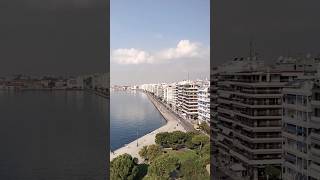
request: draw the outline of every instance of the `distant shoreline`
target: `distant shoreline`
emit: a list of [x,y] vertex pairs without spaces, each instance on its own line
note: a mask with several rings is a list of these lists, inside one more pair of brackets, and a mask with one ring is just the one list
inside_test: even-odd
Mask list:
[[89,92],[101,97],[108,99],[109,99],[109,95],[98,91],[87,89],[81,89],[77,88],[79,89],[71,88],[41,88],[31,89],[27,88],[25,89],[0,89],[0,91],[5,92],[18,92],[35,91],[48,91],[46,92],[51,91],[76,91]]

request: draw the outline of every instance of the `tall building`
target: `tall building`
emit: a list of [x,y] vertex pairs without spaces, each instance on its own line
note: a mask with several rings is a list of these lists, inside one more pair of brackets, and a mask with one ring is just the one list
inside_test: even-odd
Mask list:
[[266,178],[265,168],[269,165],[281,170],[282,156],[282,137],[281,133],[282,129],[282,89],[289,82],[297,78],[302,72],[295,69],[293,64],[286,65],[284,70],[281,62],[276,66],[268,68],[262,61],[242,58],[238,58],[228,64],[219,68],[219,77],[217,94],[218,106],[217,113],[218,128],[217,143],[219,152],[218,157],[219,166],[225,169],[230,170],[230,174],[238,179],[252,179],[257,180]]
[[311,127],[308,132],[309,138],[310,140],[308,146],[310,151],[309,154],[310,160],[308,165],[309,175],[310,180],[320,180],[320,85],[319,76],[318,76],[316,81],[315,82],[312,93],[312,99],[311,103],[313,112],[310,120],[309,127]]
[[174,107],[175,105],[175,85],[173,82],[172,84],[168,84],[165,89],[165,101],[169,106]]
[[309,163],[311,156],[308,155],[308,135],[310,130],[310,123],[312,111],[311,103],[313,82],[310,80],[298,80],[290,83],[290,87],[283,89],[283,148],[283,179],[295,179],[300,180],[308,179],[308,169]]
[[312,79],[301,79],[292,83],[290,88],[285,88],[283,91],[284,96],[283,111],[283,174],[282,178],[285,180],[297,179],[298,180],[320,180],[320,85],[318,79]]
[[217,150],[216,146],[218,133],[219,132],[218,125],[218,120],[217,116],[218,112],[217,113],[218,107],[218,93],[217,95],[218,89],[218,82],[219,74],[216,68],[215,68],[211,71],[210,78],[210,120],[211,118],[210,123],[211,134],[214,150]]
[[208,84],[206,85],[202,85],[204,86],[199,87],[197,95],[198,97],[198,116],[199,124],[204,122],[209,124],[210,122],[210,91],[209,89],[210,85]]
[[179,83],[178,84],[178,94],[177,98],[178,110],[182,116],[183,117],[187,119],[191,119],[193,120],[197,119],[198,113],[198,103],[197,96],[198,86],[195,82],[189,81],[183,81]]

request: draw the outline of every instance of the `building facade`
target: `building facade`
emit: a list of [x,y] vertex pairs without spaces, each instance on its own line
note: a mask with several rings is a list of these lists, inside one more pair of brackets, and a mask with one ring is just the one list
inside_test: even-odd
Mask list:
[[232,65],[238,65],[236,71],[230,66],[219,72],[219,77],[217,95],[218,108],[217,109],[217,125],[219,130],[217,134],[218,156],[218,161],[221,167],[230,170],[234,176],[244,179],[252,179],[256,180],[266,178],[266,167],[271,166],[277,168],[281,173],[282,157],[282,90],[288,82],[295,80],[302,72],[295,70],[292,65],[291,68],[281,69],[281,65],[271,68],[256,60],[245,60],[236,62]]
[[210,122],[210,89],[209,91],[210,85],[208,85],[210,84],[199,87],[197,95],[198,97],[198,122],[199,124],[204,122],[209,124]]

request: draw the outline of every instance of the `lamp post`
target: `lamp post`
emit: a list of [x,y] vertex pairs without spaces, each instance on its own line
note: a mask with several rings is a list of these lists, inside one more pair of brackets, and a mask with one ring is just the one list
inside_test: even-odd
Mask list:
[[137,148],[138,146],[138,127],[137,129]]

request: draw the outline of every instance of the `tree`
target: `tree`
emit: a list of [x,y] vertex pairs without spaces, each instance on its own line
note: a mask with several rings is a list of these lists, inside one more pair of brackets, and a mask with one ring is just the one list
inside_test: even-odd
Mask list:
[[210,178],[210,177],[206,170],[204,165],[198,160],[190,159],[189,159],[185,161],[181,164],[180,170],[180,174],[181,176],[184,180],[192,180],[201,179],[201,180],[205,179],[209,180]]
[[148,169],[148,174],[146,175],[150,178],[148,179],[168,179],[174,175],[174,174],[180,166],[179,159],[173,155],[171,154],[163,154],[151,163]]
[[155,144],[148,146],[147,151],[147,157],[150,162],[151,162],[156,158],[162,154],[162,148],[158,145]]
[[187,139],[186,133],[185,133],[181,131],[175,131],[171,133],[170,132],[169,138],[169,142],[168,142],[170,146],[175,145],[180,145],[184,144]]
[[201,130],[202,130],[206,133],[210,135],[210,128],[208,124],[204,122],[202,122],[199,126]]
[[280,169],[275,167],[271,165],[267,165],[265,169],[265,172],[268,177],[269,180],[278,180],[280,176],[281,172],[281,170]]
[[168,139],[170,135],[170,133],[168,132],[164,132],[156,134],[155,140],[156,144],[160,145],[164,147],[166,147],[168,144]]
[[122,155],[121,155],[112,160],[110,164],[110,179],[113,180],[133,180],[137,178],[138,172],[139,171],[138,166],[134,159],[128,154],[124,154]]
[[139,155],[146,160],[150,162],[162,154],[162,149],[159,145],[155,144],[149,146],[145,146],[139,151]]
[[147,158],[148,148],[148,146],[143,146],[143,148],[139,151],[139,155],[145,160],[147,160],[148,156]]
[[208,143],[209,144],[205,144],[200,152],[200,156],[203,156],[208,154],[209,156],[210,152],[210,144]]
[[186,136],[185,146],[190,149],[194,149],[194,144],[192,142],[192,138],[196,135],[198,134],[194,132],[188,132],[187,131]]
[[199,146],[200,151],[201,151],[203,146],[208,143],[209,143],[209,137],[205,135],[201,134],[197,135],[192,138],[192,143],[197,146]]
[[191,141],[190,135],[184,132],[180,131],[176,131],[169,133],[170,132],[159,133],[156,135],[156,139],[155,142],[163,147],[169,147],[178,149],[185,146],[188,139]]

